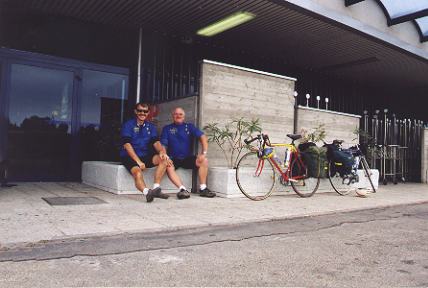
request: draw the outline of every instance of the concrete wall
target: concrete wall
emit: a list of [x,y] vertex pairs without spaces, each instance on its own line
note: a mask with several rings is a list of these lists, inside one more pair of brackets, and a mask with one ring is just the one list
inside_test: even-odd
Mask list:
[[161,103],[156,105],[157,110],[158,108],[158,113],[153,122],[157,125],[159,133],[163,127],[168,124],[172,123],[172,119],[171,114],[172,110],[177,107],[181,107],[185,110],[186,116],[186,121],[194,124],[196,123],[197,115],[197,99],[197,96],[188,97],[167,102]]
[[421,148],[422,154],[421,160],[422,164],[421,169],[422,183],[428,183],[428,128],[425,128],[424,132],[423,130],[422,140],[422,144]]
[[345,141],[344,146],[349,146],[358,143],[357,135],[353,133],[357,127],[358,130],[360,122],[360,116],[337,112],[299,106],[298,112],[297,131],[300,134],[302,129],[312,132],[314,128],[323,123],[326,131],[326,142],[330,142],[335,139],[340,139]]
[[[285,134],[293,132],[294,99],[293,95],[295,83],[295,79],[251,70],[239,67],[222,64],[208,61],[204,61],[202,68],[200,100],[200,117],[199,126],[203,127],[209,123],[219,122],[221,125],[235,118],[244,117],[248,119],[254,119],[259,118],[264,132],[270,135],[272,141],[278,142],[289,141]],[[211,142],[208,155],[211,166],[227,166],[226,161],[219,147]]]

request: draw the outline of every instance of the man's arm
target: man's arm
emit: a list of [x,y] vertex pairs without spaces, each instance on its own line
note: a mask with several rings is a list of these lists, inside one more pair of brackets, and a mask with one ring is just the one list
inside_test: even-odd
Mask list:
[[132,159],[137,163],[140,168],[144,168],[143,166],[143,162],[141,160],[135,152],[135,151],[130,143],[125,143],[123,146],[127,153],[130,157]]
[[201,145],[202,149],[201,153],[202,155],[206,155],[208,151],[208,139],[206,135],[204,134],[199,137],[199,141]]
[[162,158],[166,156],[167,156],[166,150],[164,146],[161,144],[159,140],[158,140],[153,143],[153,147],[154,147],[157,153],[159,153],[160,157],[164,160],[166,160]]

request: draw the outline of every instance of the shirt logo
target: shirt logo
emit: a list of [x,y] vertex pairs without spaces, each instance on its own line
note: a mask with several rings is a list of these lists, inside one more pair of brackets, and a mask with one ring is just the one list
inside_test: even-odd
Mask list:
[[140,131],[139,126],[135,126],[133,129],[134,133],[139,133],[139,129]]
[[177,132],[177,128],[173,127],[175,128],[170,128],[170,134],[175,135]]

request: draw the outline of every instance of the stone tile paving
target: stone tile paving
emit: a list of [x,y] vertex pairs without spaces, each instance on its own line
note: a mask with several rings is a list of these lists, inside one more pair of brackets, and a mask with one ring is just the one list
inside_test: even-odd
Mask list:
[[[79,183],[20,183],[15,187],[0,189],[0,247],[14,243],[29,242],[96,235],[106,235],[123,233],[163,231],[215,225],[227,225],[330,213],[395,205],[428,202],[428,184],[405,184],[381,186],[378,192],[367,198],[359,198],[352,194],[345,196],[340,196],[335,193],[316,193],[312,198],[301,198],[291,192],[286,195],[273,196],[263,201],[254,202],[245,198],[226,199],[218,197],[211,199],[203,198],[193,194],[189,200],[178,200],[173,193],[168,200],[157,199],[152,203],[147,203],[142,195],[116,195]],[[105,204],[91,205],[50,206],[41,197],[96,197],[106,202]]]

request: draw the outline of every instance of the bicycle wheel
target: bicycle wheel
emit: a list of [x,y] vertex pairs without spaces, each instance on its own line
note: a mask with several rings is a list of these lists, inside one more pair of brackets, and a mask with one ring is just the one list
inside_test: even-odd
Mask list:
[[361,164],[363,168],[365,175],[368,179],[372,188],[374,194],[375,192],[376,194],[376,190],[374,186],[373,182],[371,178],[371,174],[372,174],[369,166],[365,157],[363,156],[361,160]]
[[349,182],[347,178],[342,178],[339,173],[340,172],[336,171],[334,162],[329,162],[328,177],[331,184],[334,190],[339,194],[344,196],[348,194],[352,191],[357,189],[356,188],[352,186]]
[[256,201],[263,200],[270,196],[272,193],[275,181],[275,171],[273,166],[268,159],[260,159],[257,154],[257,152],[249,152],[243,156],[239,161],[236,170],[236,181],[241,192],[250,199]]
[[291,164],[289,176],[291,185],[296,194],[297,194],[301,197],[305,198],[310,197],[315,193],[319,186],[320,180],[318,177],[308,177],[307,169],[303,162],[295,158]]

